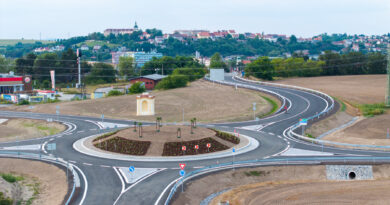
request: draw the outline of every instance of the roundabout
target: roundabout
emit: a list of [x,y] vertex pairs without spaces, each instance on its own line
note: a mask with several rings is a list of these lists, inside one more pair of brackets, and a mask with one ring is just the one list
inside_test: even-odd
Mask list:
[[[49,118],[65,124],[68,128],[65,132],[42,138],[27,140],[19,142],[0,143],[0,156],[5,157],[17,157],[38,160],[43,159],[61,163],[61,166],[71,169],[70,176],[78,180],[69,181],[71,188],[68,192],[67,204],[100,204],[171,204],[179,192],[181,186],[189,181],[201,176],[227,169],[233,170],[243,167],[276,166],[298,164],[341,163],[374,163],[390,161],[387,152],[345,149],[328,146],[321,146],[314,143],[303,141],[292,136],[290,130],[294,128],[296,133],[300,133],[300,127],[293,127],[298,123],[300,118],[308,118],[318,115],[314,120],[320,120],[331,114],[324,111],[331,107],[332,102],[323,95],[296,88],[247,82],[227,75],[225,81],[215,83],[225,83],[233,86],[237,85],[238,89],[249,89],[265,91],[279,95],[278,99],[284,99],[289,112],[280,111],[263,119],[241,122],[235,122],[200,124],[193,130],[194,134],[182,127],[180,139],[176,137],[178,125],[172,126],[170,131],[165,124],[158,133],[153,122],[144,122],[142,138],[132,130],[133,121],[113,119],[104,119],[104,123],[114,125],[107,128],[102,126],[101,119],[92,117],[4,111],[0,111],[0,117],[15,117],[45,120]],[[99,144],[100,148],[94,146],[93,140],[104,134],[117,131],[118,136],[112,135],[112,138],[119,137],[135,141],[147,141],[151,142],[144,155],[133,155],[110,152],[101,148],[105,148],[105,141],[94,141]],[[165,143],[173,142],[179,145],[195,140],[199,140],[212,138],[228,148],[210,153],[190,155],[178,152],[179,156],[163,156]],[[232,134],[236,131],[240,133],[240,143],[246,144],[225,144],[221,143],[217,137],[208,135],[212,131],[210,128]],[[154,146],[161,147],[154,153],[148,150],[153,147],[152,138],[164,140]],[[332,153],[326,156],[311,156],[308,151]],[[180,176],[180,170],[179,163],[185,164],[185,176]],[[291,156],[284,153],[292,147],[297,154]],[[128,132],[119,133],[119,127],[128,126]],[[165,128],[171,138],[165,138],[157,135],[164,133]],[[49,150],[49,144],[56,144],[56,150]],[[33,150],[26,150],[27,146],[40,148]],[[136,175],[129,171],[129,167],[134,167]],[[191,135],[196,135],[198,131],[204,134],[191,138]],[[195,144],[189,144],[187,148],[191,147]]]

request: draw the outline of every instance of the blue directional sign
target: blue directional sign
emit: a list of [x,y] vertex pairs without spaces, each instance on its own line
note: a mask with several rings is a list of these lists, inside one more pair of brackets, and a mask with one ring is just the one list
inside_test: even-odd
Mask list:
[[300,119],[300,125],[307,125],[308,121],[307,123],[307,119],[303,118],[304,119]]
[[232,151],[234,154],[236,152],[235,148],[233,148]]
[[184,176],[185,175],[185,171],[184,170],[180,170],[179,174],[181,175],[179,176]]
[[135,171],[135,167],[134,166],[130,166],[129,169],[130,172],[134,172]]
[[104,114],[103,115],[102,113],[101,118],[104,119]]

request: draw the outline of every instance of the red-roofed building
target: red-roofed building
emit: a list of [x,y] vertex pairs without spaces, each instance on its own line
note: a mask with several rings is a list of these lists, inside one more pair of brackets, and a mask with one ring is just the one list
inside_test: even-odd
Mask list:
[[206,39],[211,37],[210,33],[208,32],[201,32],[197,34],[198,39]]

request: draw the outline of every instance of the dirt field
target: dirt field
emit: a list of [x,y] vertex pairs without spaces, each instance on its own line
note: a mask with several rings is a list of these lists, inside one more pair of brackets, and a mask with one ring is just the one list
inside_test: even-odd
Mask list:
[[[156,132],[155,126],[144,126],[143,129],[142,139],[139,138],[138,131],[137,127],[137,132],[133,132],[133,128],[126,129],[119,132],[103,140],[105,140],[116,137],[120,137],[133,140],[151,141],[151,145],[148,150],[145,156],[161,156],[163,152],[165,142],[179,142],[184,141],[198,140],[210,137],[222,144],[229,147],[233,147],[234,146],[238,148],[244,146],[249,142],[245,139],[241,138],[240,144],[236,145],[230,142],[221,139],[215,136],[215,132],[209,129],[200,127],[193,129],[194,134],[191,134],[190,126],[165,126],[161,127],[160,132]],[[86,141],[86,145],[90,148],[101,151],[105,151],[97,148],[91,145],[92,140]],[[181,137],[179,140],[177,137],[177,128],[181,128]],[[97,140],[94,144],[99,143]]]
[[384,102],[385,98],[386,84],[387,79],[386,75],[352,75],[347,76],[338,76],[322,77],[300,78],[293,78],[275,81],[277,83],[295,85],[313,89],[321,91],[333,96],[337,97],[345,101],[355,104],[368,104]]
[[33,181],[37,181],[39,189],[38,197],[33,201],[32,205],[46,205],[61,204],[63,201],[67,193],[68,187],[66,180],[66,175],[64,171],[52,165],[40,162],[20,159],[0,158],[0,173],[11,173],[17,175],[22,176],[27,179],[33,179]]
[[[243,89],[236,90],[231,87],[219,85],[214,85],[212,83],[201,80],[192,83],[189,87],[163,91],[152,92],[151,94],[156,96],[156,100],[155,111],[157,116],[161,116],[164,122],[181,122],[183,117],[182,114],[184,109],[186,122],[195,117],[200,121],[223,121],[244,120],[253,119],[252,103],[256,101],[258,114],[268,113],[272,108],[270,104],[260,96],[259,92],[251,91]],[[29,109],[29,106],[12,106],[4,109],[45,113],[55,113],[57,104],[60,106],[60,113],[64,114],[88,116],[100,117],[102,113],[108,118],[129,119],[154,121],[156,116],[140,117],[136,117],[136,95],[128,95],[126,96],[112,97],[93,100],[66,102],[61,103],[36,105],[33,109]]]
[[228,191],[215,198],[210,204],[217,205],[223,201],[228,201],[233,205],[242,204],[386,204],[390,198],[388,187],[390,186],[390,180],[389,176],[390,166],[386,165],[379,165],[373,168],[375,180],[365,181],[346,181],[338,182],[326,180],[325,166],[299,166],[250,168],[238,169],[234,172],[231,170],[209,175],[198,179],[189,183],[186,187],[184,194],[180,193],[178,198],[174,201],[173,205],[186,204],[198,204],[205,198],[214,193],[229,189]]
[[43,136],[53,135],[63,131],[67,128],[65,126],[59,123],[53,122],[47,122],[42,120],[24,119],[10,119],[0,124],[0,142],[6,142],[20,140],[36,138],[45,137]]

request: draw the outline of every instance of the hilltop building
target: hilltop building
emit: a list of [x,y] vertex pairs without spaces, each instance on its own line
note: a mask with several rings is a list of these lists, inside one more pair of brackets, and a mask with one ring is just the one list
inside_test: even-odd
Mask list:
[[133,28],[132,29],[130,28],[113,29],[112,28],[108,29],[105,29],[104,32],[104,36],[107,36],[111,34],[117,35],[120,34],[124,35],[125,34],[131,34],[135,31],[138,31],[139,29],[139,28],[136,22],[135,23],[135,24]]

